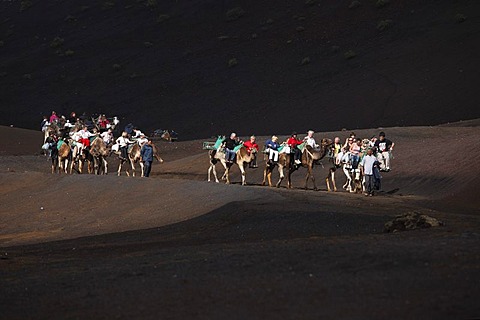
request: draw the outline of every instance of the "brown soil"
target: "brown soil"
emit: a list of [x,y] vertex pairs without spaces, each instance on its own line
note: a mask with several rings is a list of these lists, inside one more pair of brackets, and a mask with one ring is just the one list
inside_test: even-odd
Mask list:
[[[480,127],[474,122],[434,127],[385,128],[387,134],[396,144],[392,172],[384,174],[383,192],[372,198],[342,192],[326,193],[324,182],[327,168],[315,167],[315,174],[320,191],[302,190],[305,168],[294,173],[294,189],[261,187],[263,163],[259,160],[260,168],[247,170],[247,187],[241,186],[237,167],[232,170],[233,185],[207,183],[208,155],[201,147],[201,140],[173,143],[159,142],[164,164],[155,163],[151,179],[113,175],[117,161],[109,158],[111,173],[106,176],[50,174],[49,161],[39,153],[42,133],[7,127],[0,127],[0,168],[0,318],[167,318],[237,319],[254,318],[449,318],[476,318],[480,313],[477,301],[480,291],[480,236],[479,199],[476,187],[480,172],[474,161],[480,157]],[[390,234],[383,234],[383,225],[395,215],[415,210],[446,222],[444,227]],[[316,133],[318,137],[345,137],[349,132]],[[379,129],[356,131],[361,138],[377,134]],[[343,173],[338,170],[337,183],[340,188],[344,181]]]

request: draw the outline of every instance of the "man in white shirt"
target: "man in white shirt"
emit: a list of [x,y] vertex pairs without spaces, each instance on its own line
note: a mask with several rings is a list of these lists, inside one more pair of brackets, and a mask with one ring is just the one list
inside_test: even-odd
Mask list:
[[104,142],[108,145],[112,142],[113,142],[113,136],[112,129],[110,128],[102,133],[101,132],[101,136]]
[[136,140],[140,147],[142,147],[146,142],[147,144],[148,140],[144,134],[142,133],[138,139]]
[[373,196],[374,186],[374,171],[373,173],[375,163],[378,159],[373,155],[373,151],[370,147],[367,151],[367,153],[363,158],[360,164],[361,168],[362,174],[365,178],[365,187],[366,191],[365,195],[368,196]]
[[318,145],[313,137],[314,133],[314,131],[310,130],[307,132],[307,136],[304,139],[305,142],[306,140],[307,145],[311,146],[313,149],[317,149],[318,147]]

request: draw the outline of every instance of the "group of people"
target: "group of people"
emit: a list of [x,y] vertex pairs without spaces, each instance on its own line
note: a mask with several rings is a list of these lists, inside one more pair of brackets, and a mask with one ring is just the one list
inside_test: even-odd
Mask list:
[[74,127],[79,124],[87,126],[89,128],[94,128],[101,132],[103,132],[109,129],[114,129],[120,122],[116,116],[110,119],[107,118],[105,114],[101,114],[97,116],[93,117],[88,117],[85,112],[81,116],[77,116],[76,112],[71,112],[69,116],[59,115],[53,110],[50,116],[44,116],[41,125],[41,130],[44,132],[51,124],[55,124],[57,126],[62,130],[66,129],[68,130]]
[[128,151],[130,146],[137,143],[141,148],[141,159],[144,164],[144,176],[149,177],[153,160],[153,150],[152,141],[140,130],[129,123],[119,137],[115,140],[113,129],[121,122],[115,116],[111,123],[103,113],[90,121],[85,117],[76,117],[75,112],[71,112],[69,120],[62,116],[59,117],[54,110],[50,117],[45,116],[42,122],[42,131],[47,131],[53,124],[59,130],[50,130],[44,142],[42,149],[48,150],[51,157],[56,157],[58,154],[58,145],[67,139],[71,141],[70,146],[72,149],[76,147],[79,155],[83,155],[84,151],[89,151],[90,145],[94,138],[101,138],[106,146],[110,146],[114,150],[118,149],[120,160],[128,160]]
[[[379,172],[389,172],[391,169],[391,154],[395,144],[390,140],[386,138],[385,132],[381,131],[378,136],[374,136],[369,139],[360,139],[352,132],[343,144],[339,137],[335,137],[329,151],[336,167],[346,164],[350,165],[350,170],[354,171],[360,169],[365,180],[366,195],[373,195],[375,177],[379,176]],[[301,164],[302,151],[301,146],[310,146],[313,150],[317,150],[320,146],[316,143],[314,136],[314,131],[309,130],[303,139],[299,139],[297,133],[293,132],[289,138],[283,143],[279,143],[279,138],[274,135],[265,142],[265,147],[264,151],[268,156],[268,165],[273,165],[278,162],[280,151],[291,154],[292,164],[298,168]],[[244,142],[237,137],[236,133],[232,133],[229,137],[223,140],[222,146],[225,150],[227,163],[231,163],[235,160],[236,148],[243,144],[247,149],[248,153],[259,149],[255,136],[251,136],[249,141]],[[250,163],[250,167],[257,168],[255,160]]]

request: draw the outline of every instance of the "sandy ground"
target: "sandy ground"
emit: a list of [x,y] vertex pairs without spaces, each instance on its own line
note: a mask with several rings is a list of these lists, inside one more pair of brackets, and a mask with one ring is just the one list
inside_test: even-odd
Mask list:
[[[134,178],[112,174],[106,176],[49,174],[49,161],[39,153],[42,133],[14,128],[0,127],[0,134],[7,138],[0,142],[0,318],[152,318],[201,318],[205,319],[290,318],[477,318],[480,314],[477,299],[480,293],[480,222],[478,210],[480,203],[476,186],[480,173],[474,162],[480,155],[480,128],[477,121],[433,127],[386,128],[387,136],[396,143],[392,172],[384,174],[382,193],[372,199],[344,192],[326,193],[324,179],[328,168],[315,167],[315,175],[320,191],[302,190],[305,169],[294,173],[294,189],[261,187],[263,164],[247,172],[248,186],[242,188],[237,167],[232,172],[233,185],[207,183],[208,155],[201,147],[202,140],[159,144],[165,163],[154,165],[151,179]],[[383,224],[394,216],[408,211],[418,211],[445,221],[445,227],[384,235]],[[318,133],[317,137],[347,136],[349,132]],[[367,137],[379,133],[375,130],[357,130],[358,136]],[[345,179],[340,171],[336,177],[340,188]],[[109,168],[115,171],[117,163],[112,157]]]

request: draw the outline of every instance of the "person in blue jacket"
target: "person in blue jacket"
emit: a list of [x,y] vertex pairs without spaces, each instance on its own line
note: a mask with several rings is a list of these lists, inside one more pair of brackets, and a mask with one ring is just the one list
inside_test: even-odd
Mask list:
[[144,169],[143,174],[144,177],[149,177],[150,171],[151,173],[151,168],[153,160],[153,151],[152,140],[150,139],[149,138],[148,142],[143,145],[141,149],[141,158],[144,165]]

